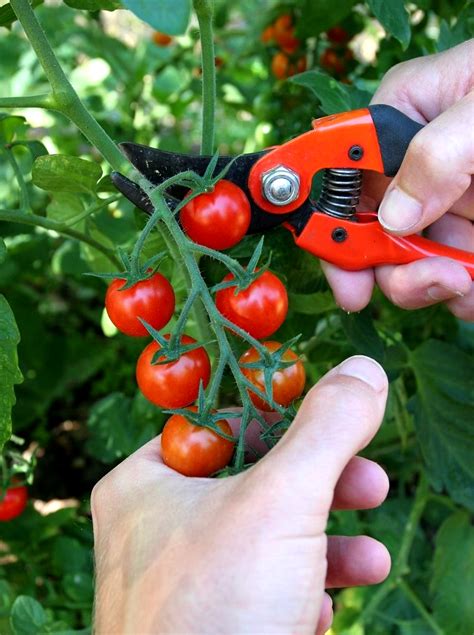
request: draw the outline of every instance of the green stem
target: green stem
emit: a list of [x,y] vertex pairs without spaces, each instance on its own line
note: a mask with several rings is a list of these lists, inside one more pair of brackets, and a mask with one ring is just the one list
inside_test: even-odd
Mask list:
[[421,601],[415,593],[407,583],[403,579],[399,585],[400,588],[407,598],[411,603],[418,611],[425,621],[432,629],[436,635],[444,635],[445,631],[440,627],[433,617],[429,613]]
[[56,107],[52,93],[36,95],[31,96],[9,97],[0,97],[0,108],[41,108],[54,110]]
[[201,46],[202,68],[202,131],[201,154],[212,155],[214,151],[214,135],[216,92],[215,59],[214,44],[212,23],[213,17],[213,13],[212,0],[194,0],[193,4],[197,15],[200,30]]
[[[53,97],[40,96],[40,101],[46,101],[47,106],[42,103],[42,107],[48,107],[59,111],[69,118],[101,153],[114,169],[120,170],[125,163],[125,159],[118,148],[112,140],[84,106],[64,73],[28,0],[11,0],[11,6],[23,28],[42,66],[53,91]],[[18,98],[17,103],[12,105],[18,108]]]
[[11,148],[7,147],[6,146],[5,150],[7,158],[12,168],[17,182],[20,190],[20,208],[23,210],[31,210],[28,193],[25,181],[22,173]]
[[37,215],[15,210],[4,210],[0,209],[0,221],[17,223],[45,228],[80,241],[89,245],[107,257],[114,267],[119,268],[120,264],[115,257],[114,253],[105,247],[100,243],[86,234],[70,228],[66,225]]
[[421,473],[412,508],[406,524],[399,551],[390,575],[384,583],[380,586],[364,609],[360,616],[360,620],[361,624],[367,622],[383,600],[395,589],[400,586],[404,576],[408,573],[408,561],[413,542],[419,525],[420,520],[429,499],[429,486],[427,478],[425,474]]

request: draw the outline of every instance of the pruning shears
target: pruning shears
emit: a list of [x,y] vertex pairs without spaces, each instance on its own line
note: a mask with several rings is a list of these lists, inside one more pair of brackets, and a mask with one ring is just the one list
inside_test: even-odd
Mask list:
[[[371,170],[392,177],[398,172],[410,142],[422,126],[391,106],[375,105],[366,108],[324,117],[313,121],[311,130],[279,146],[236,157],[218,157],[216,171],[228,167],[225,178],[240,187],[246,194],[251,205],[251,221],[248,233],[265,232],[281,224],[291,232],[297,245],[318,257],[347,270],[359,270],[383,264],[404,264],[428,257],[443,256],[460,262],[474,279],[474,254],[437,243],[417,235],[398,237],[387,233],[378,221],[376,213],[356,211],[361,193],[363,170]],[[183,171],[191,170],[202,176],[213,157],[173,153],[127,142],[120,145],[132,165],[153,184],[157,185]],[[146,194],[134,183],[119,173],[113,173],[112,179],[116,187],[139,208],[150,214],[154,208]],[[311,200],[313,176],[324,169],[321,191],[318,200]],[[181,201],[187,193],[185,188],[172,186],[170,195]]]

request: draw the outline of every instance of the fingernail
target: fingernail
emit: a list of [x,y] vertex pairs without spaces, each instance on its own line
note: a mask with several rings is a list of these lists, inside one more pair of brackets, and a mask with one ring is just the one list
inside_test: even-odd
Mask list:
[[357,378],[371,386],[377,392],[384,390],[387,385],[387,377],[384,370],[380,364],[371,358],[363,356],[353,356],[338,366],[338,374]]
[[429,300],[440,301],[451,299],[456,296],[460,297],[464,297],[464,293],[458,290],[453,289],[447,286],[438,284],[432,286],[427,289],[427,297]]
[[421,219],[423,209],[421,203],[396,186],[386,194],[379,208],[378,215],[379,221],[388,231],[406,231],[415,226]]

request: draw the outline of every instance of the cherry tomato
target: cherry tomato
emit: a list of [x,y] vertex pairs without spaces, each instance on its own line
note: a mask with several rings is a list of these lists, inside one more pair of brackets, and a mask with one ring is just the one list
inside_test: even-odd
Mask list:
[[344,44],[348,42],[351,38],[348,32],[341,26],[337,25],[328,30],[326,34],[329,40],[334,43],[339,44]]
[[[209,381],[211,370],[210,360],[207,353],[203,347],[196,348],[181,355],[177,360],[158,364],[151,363],[155,353],[160,349],[160,345],[154,340],[143,351],[138,360],[136,370],[136,377],[139,388],[145,397],[154,404],[164,408],[180,408],[188,405],[195,401],[198,395],[200,382],[206,387]],[[181,340],[182,344],[191,344],[197,341],[184,334]],[[167,359],[163,356],[159,361]],[[170,335],[166,335],[167,340]]]
[[336,51],[331,48],[327,48],[322,54],[320,58],[320,65],[327,70],[338,74],[342,74],[345,69],[345,65],[344,61],[340,59]]
[[[220,436],[210,429],[194,424],[182,415],[175,414],[171,416],[166,423],[162,432],[161,443],[162,458],[165,464],[183,475],[197,477],[207,477],[225,467],[231,459],[234,449],[234,443]],[[217,425],[225,433],[232,436],[232,430],[227,420],[218,420]]]
[[[295,364],[277,371],[273,375],[272,379],[273,393],[273,398],[276,403],[285,407],[287,406],[301,395],[304,389],[306,376],[303,364],[296,354],[290,349],[283,354],[283,361],[291,361],[296,360]],[[259,369],[242,368],[243,373],[255,387],[265,393],[265,388],[263,371]],[[256,362],[261,358],[255,348],[251,348],[243,354],[239,360],[241,364]],[[257,408],[264,411],[271,411],[272,409],[268,403],[250,391],[249,395],[252,401]],[[270,351],[273,352],[281,347],[280,343],[273,341],[267,341],[262,344]]]
[[274,31],[276,36],[287,33],[291,30],[292,26],[292,18],[290,14],[282,14],[275,20],[274,25]]
[[289,66],[289,60],[286,54],[282,52],[278,52],[273,56],[271,64],[271,69],[274,76],[278,79],[284,79],[288,76]]
[[12,487],[7,490],[4,496],[0,501],[0,521],[9,521],[20,515],[24,510],[26,506],[28,497],[28,492],[26,486],[20,486],[18,487]]
[[168,46],[173,42],[173,38],[167,34],[157,31],[155,31],[152,36],[152,39],[155,44],[159,46],[167,47]]
[[303,56],[298,59],[296,63],[296,72],[299,73],[306,71],[307,67],[307,62],[306,57]]
[[[288,307],[288,295],[285,287],[278,277],[269,271],[265,271],[245,289],[235,294],[235,286],[219,290],[216,295],[216,305],[219,311],[234,324],[243,329],[255,338],[260,339],[268,337],[278,330],[286,318]],[[235,279],[232,274],[228,274],[224,279],[226,281]]]
[[109,285],[105,299],[105,305],[109,318],[120,331],[130,336],[147,336],[148,332],[138,318],[142,318],[154,328],[158,330],[164,327],[169,321],[174,313],[175,303],[175,295],[172,287],[168,280],[158,271],[149,278],[141,281],[126,289],[122,289],[126,281],[122,279],[116,279]]
[[274,40],[275,35],[274,26],[272,25],[268,25],[261,34],[261,41],[264,43],[268,43]]
[[248,229],[251,218],[250,204],[245,194],[238,186],[227,180],[221,180],[216,183],[212,192],[201,194],[185,205],[181,211],[180,218],[183,229],[194,242],[218,250],[227,249],[237,244],[245,235]]

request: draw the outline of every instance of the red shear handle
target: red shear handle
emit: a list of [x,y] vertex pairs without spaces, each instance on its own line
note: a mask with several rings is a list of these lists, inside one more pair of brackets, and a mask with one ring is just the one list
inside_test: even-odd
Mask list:
[[390,264],[405,264],[428,257],[439,256],[450,258],[463,265],[474,280],[474,254],[458,249],[442,245],[416,235],[405,237],[394,236],[385,232],[377,219],[377,215],[372,213],[357,214],[358,222],[335,218],[319,212],[314,212],[300,235],[295,237],[295,241],[298,246],[323,259],[347,270],[359,270],[379,265]]

